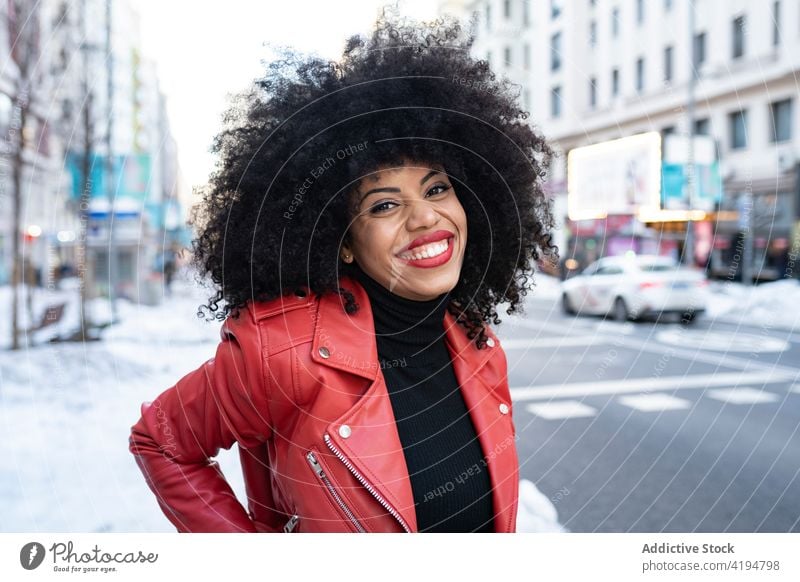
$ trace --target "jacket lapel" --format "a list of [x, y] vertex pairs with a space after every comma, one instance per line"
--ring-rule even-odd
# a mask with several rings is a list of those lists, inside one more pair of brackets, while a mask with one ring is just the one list
[[[510, 401], [503, 403], [493, 389], [496, 385], [508, 379], [500, 377], [497, 371], [505, 373], [504, 366], [498, 367], [485, 365], [500, 347], [489, 347], [479, 350], [474, 343], [469, 341], [462, 327], [450, 316], [452, 327], [456, 332], [447, 334], [447, 342], [453, 364], [454, 372], [479, 440], [490, 479], [495, 520], [495, 532], [514, 531], [513, 522], [516, 516], [518, 479], [518, 467], [512, 423], [510, 419]], [[509, 407], [505, 415], [499, 410], [502, 403]], [[496, 337], [491, 333], [492, 338], [497, 342]]]

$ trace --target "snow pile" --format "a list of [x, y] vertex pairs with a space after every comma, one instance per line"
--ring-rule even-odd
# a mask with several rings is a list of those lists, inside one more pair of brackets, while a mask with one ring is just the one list
[[519, 488], [519, 503], [516, 527], [517, 533], [564, 533], [570, 531], [558, 522], [557, 510], [552, 502], [542, 493], [538, 489], [533, 482], [521, 478]]
[[739, 283], [712, 281], [709, 285], [710, 294], [706, 313], [708, 317], [745, 324], [792, 329], [800, 329], [800, 312], [797, 308], [800, 303], [800, 281], [793, 279], [786, 279], [754, 286], [746, 286]]
[[[195, 317], [197, 306], [205, 300], [205, 291], [189, 283], [175, 285], [173, 298], [154, 308], [119, 300], [118, 304], [119, 324], [104, 330], [104, 342], [43, 344], [15, 352], [0, 349], [0, 432], [5, 454], [0, 457], [0, 532], [99, 532], [116, 531], [175, 532], [162, 513], [127, 447], [131, 425], [139, 419], [141, 402], [150, 401], [184, 375], [212, 357], [219, 340], [219, 322], [205, 322]], [[244, 496], [236, 447], [217, 457], [236, 494]]]

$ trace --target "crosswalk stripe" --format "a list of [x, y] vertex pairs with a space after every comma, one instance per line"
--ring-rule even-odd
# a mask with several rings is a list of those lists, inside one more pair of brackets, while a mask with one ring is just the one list
[[583, 417], [592, 417], [597, 414], [597, 410], [592, 407], [575, 400], [566, 400], [564, 401], [530, 404], [526, 406], [526, 410], [531, 413], [542, 418], [549, 420]]
[[779, 400], [779, 395], [748, 387], [738, 387], [729, 389], [719, 389], [711, 390], [706, 393], [708, 397], [728, 403], [735, 404], [748, 404], [768, 402], [773, 402]]
[[667, 394], [656, 393], [654, 394], [643, 394], [619, 397], [618, 401], [622, 404], [640, 411], [649, 412], [668, 410], [678, 410], [690, 408], [692, 404], [691, 401], [671, 396]]
[[538, 348], [588, 346], [602, 345], [610, 343], [614, 340], [610, 337], [604, 336], [563, 336], [559, 337], [533, 338], [518, 338], [501, 340], [501, 346], [507, 350], [511, 349]]
[[516, 387], [510, 389], [512, 400], [525, 401], [556, 398], [577, 397], [597, 395], [636, 393], [657, 390], [697, 389], [711, 387], [727, 387], [746, 384], [780, 383], [795, 379], [795, 375], [782, 372], [764, 371], [743, 374], [739, 372], [727, 373], [621, 379], [613, 380]]

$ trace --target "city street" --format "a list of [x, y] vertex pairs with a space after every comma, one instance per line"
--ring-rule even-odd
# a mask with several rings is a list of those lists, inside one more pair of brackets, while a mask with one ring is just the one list
[[504, 316], [498, 332], [507, 353], [522, 476], [533, 481], [557, 508], [560, 523], [574, 532], [800, 532], [800, 334], [756, 322], [748, 326], [703, 318], [688, 329], [677, 323], [629, 322], [624, 324], [592, 316], [575, 317], [562, 315], [556, 288], [528, 297], [526, 317]]
[[[521, 531], [558, 531], [552, 520], [554, 508], [561, 526], [572, 532], [800, 532], [800, 438], [797, 433], [800, 405], [800, 334], [763, 325], [746, 326], [706, 317], [687, 329], [675, 324], [619, 323], [595, 317], [564, 317], [559, 307], [557, 281], [539, 276], [537, 291], [527, 297], [525, 316], [505, 316], [496, 330], [507, 355], [522, 478], [531, 481], [520, 490]], [[180, 280], [173, 293], [155, 308], [119, 302], [122, 322], [105, 331], [105, 341], [88, 344], [37, 345], [21, 355], [1, 351], [0, 435], [8, 451], [0, 460], [1, 531], [174, 531], [162, 514], [126, 446], [130, 427], [138, 417], [140, 406], [213, 355], [220, 325], [196, 319], [193, 312], [205, 296], [201, 288]], [[239, 499], [246, 499], [236, 446], [216, 458]]]

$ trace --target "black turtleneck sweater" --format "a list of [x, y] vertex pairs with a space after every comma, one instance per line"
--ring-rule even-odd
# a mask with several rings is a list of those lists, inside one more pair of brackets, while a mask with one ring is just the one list
[[459, 388], [445, 341], [444, 318], [450, 294], [445, 293], [429, 301], [415, 301], [396, 295], [369, 276], [355, 264], [355, 277], [363, 286], [369, 297], [374, 319], [379, 363], [385, 379], [408, 469], [414, 497], [419, 532], [494, 532], [491, 484], [477, 435]]

